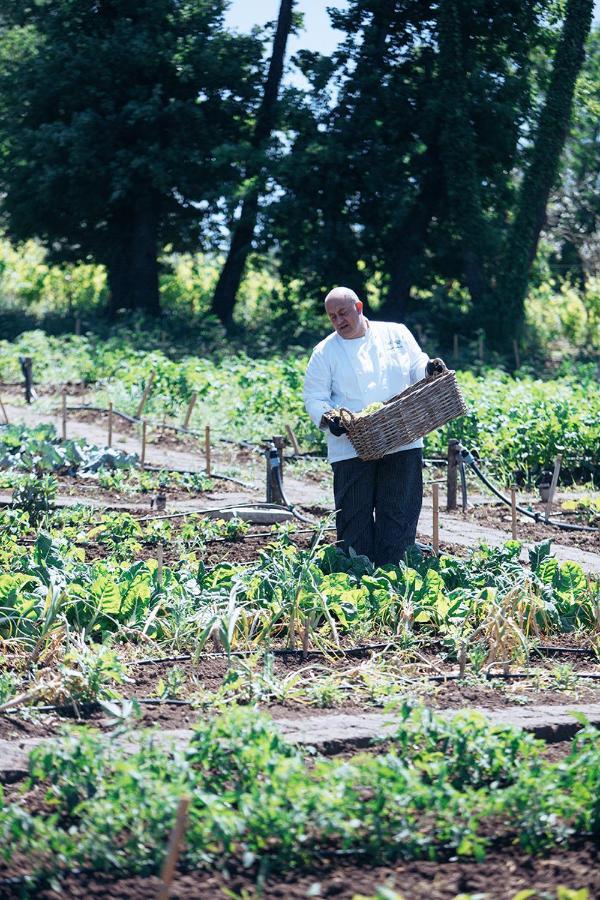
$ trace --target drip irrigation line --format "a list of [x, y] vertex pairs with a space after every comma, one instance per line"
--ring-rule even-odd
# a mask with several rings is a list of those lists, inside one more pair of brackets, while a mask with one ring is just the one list
[[[390, 647], [389, 642], [370, 645], [365, 645], [349, 648], [336, 648], [332, 651], [295, 649], [291, 648], [277, 648], [271, 649], [266, 652], [278, 657], [292, 656], [305, 657], [311, 656], [324, 657], [334, 657], [338, 656], [359, 657], [373, 651], [382, 652]], [[192, 654], [184, 654], [175, 656], [159, 658], [147, 658], [140, 660], [121, 661], [126, 665], [133, 666], [148, 665], [169, 662], [176, 662], [189, 661], [194, 658]], [[239, 651], [205, 653], [198, 658], [198, 662], [204, 659], [226, 659], [230, 657], [243, 657], [256, 655], [260, 651], [250, 650], [237, 650]]]
[[[517, 504], [516, 509], [521, 513], [534, 520], [536, 523], [570, 531], [599, 532], [600, 528], [567, 523], [563, 523], [550, 519], [545, 519], [540, 512], [533, 512]], [[512, 501], [502, 493], [483, 473], [475, 461], [471, 453], [465, 448], [461, 446], [459, 448], [461, 456], [465, 463], [470, 466], [482, 482], [504, 503], [510, 507]]]
[[[17, 711], [27, 710], [41, 712], [67, 712], [72, 713], [96, 711], [101, 708], [100, 701], [75, 702], [65, 704], [49, 704], [40, 706], [30, 705], [13, 706], [5, 713], [0, 709], [0, 716], [7, 714], [12, 716]], [[419, 677], [400, 678], [403, 684], [417, 685], [426, 680], [437, 683], [464, 681], [466, 676], [456, 672], [452, 672], [445, 674], [423, 674]], [[530, 672], [488, 672], [482, 673], [483, 678], [488, 681], [499, 680], [528, 680], [536, 677], [540, 673]], [[150, 705], [193, 706], [193, 701], [164, 698], [141, 698], [131, 697], [122, 699], [142, 705]], [[572, 677], [585, 680], [600, 680], [600, 672], [575, 672]], [[308, 651], [306, 658], [310, 657], [312, 651]], [[302, 650], [297, 653], [302, 654]]]
[[158, 472], [165, 471], [172, 473], [187, 475], [199, 475], [204, 476], [209, 479], [222, 480], [236, 484], [250, 490], [257, 490], [256, 485], [235, 478], [227, 475], [219, 474], [212, 472], [209, 476], [206, 472], [195, 470], [190, 470], [145, 463], [143, 467], [143, 471]]
[[[301, 649], [285, 648], [274, 648], [264, 651], [278, 657], [305, 657], [310, 656], [323, 658], [350, 657], [359, 657], [367, 655], [369, 652], [392, 653], [398, 652], [398, 648], [389, 642], [366, 645], [360, 645], [348, 648], [338, 648], [328, 651], [314, 649], [305, 651]], [[194, 657], [191, 653], [181, 655], [158, 658], [145, 658], [141, 660], [122, 660], [123, 664], [131, 666], [140, 666], [171, 662], [191, 661]], [[549, 654], [568, 653], [583, 655], [595, 655], [591, 649], [579, 648], [544, 646], [532, 648], [531, 653]], [[259, 651], [253, 650], [239, 650], [228, 653], [224, 652], [217, 652], [203, 653], [198, 659], [198, 663], [203, 659], [226, 659], [230, 657], [242, 657], [255, 655]]]
[[[103, 413], [109, 413], [108, 409], [92, 405], [83, 404], [85, 405], [75, 405], [67, 407], [67, 413], [70, 411], [89, 411]], [[131, 424], [139, 424], [141, 420], [136, 417], [113, 408], [112, 414], [121, 418]]]

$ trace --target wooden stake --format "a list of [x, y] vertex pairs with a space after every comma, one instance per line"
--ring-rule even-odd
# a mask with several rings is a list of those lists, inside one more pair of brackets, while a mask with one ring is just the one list
[[513, 485], [511, 488], [511, 535], [513, 540], [517, 540], [517, 510], [516, 493], [516, 489]]
[[108, 405], [108, 428], [107, 445], [109, 448], [112, 447], [113, 432], [113, 404], [111, 400]]
[[147, 424], [144, 419], [142, 422], [141, 454], [140, 461], [141, 466], [143, 467], [145, 463], [146, 447], [146, 438]]
[[206, 469], [206, 473], [209, 477], [211, 474], [211, 449], [210, 430], [210, 426], [207, 425], [205, 428], [205, 453]]
[[295, 455], [297, 456], [301, 455], [301, 451], [298, 440], [292, 427], [288, 424], [286, 427], [286, 431], [292, 446]]
[[459, 448], [460, 441], [456, 439], [449, 439], [447, 455], [448, 460], [447, 471], [447, 510], [450, 511], [457, 508], [457, 483], [459, 463]]
[[186, 429], [188, 428], [191, 416], [195, 405], [197, 400], [197, 393], [193, 392], [189, 402], [183, 424], [182, 428]]
[[158, 900], [168, 900], [174, 876], [179, 855], [180, 844], [185, 832], [190, 801], [189, 797], [184, 796], [180, 799], [174, 824], [170, 834], [166, 857], [164, 861], [161, 873], [162, 885], [158, 895]]
[[279, 457], [280, 463], [280, 473], [283, 482], [284, 466], [284, 439], [282, 435], [275, 435], [272, 439], [274, 444], [277, 449]]
[[521, 366], [520, 359], [520, 355], [518, 343], [517, 339], [513, 339], [513, 348], [515, 360], [515, 368], [518, 370]]
[[459, 678], [464, 680], [466, 668], [466, 652], [467, 644], [466, 640], [462, 640], [460, 644], [458, 656], [459, 670]]
[[163, 561], [164, 553], [164, 545], [160, 542], [157, 547], [157, 585], [162, 588]]
[[0, 396], [0, 406], [5, 422], [5, 424], [9, 425], [9, 421], [7, 413], [2, 400]]
[[432, 526], [432, 540], [433, 552], [436, 557], [439, 553], [439, 485], [435, 482], [432, 486], [433, 513]]
[[562, 454], [558, 454], [556, 458], [547, 501], [545, 513], [545, 521], [547, 522], [550, 516], [553, 498], [557, 486], [562, 460]]
[[67, 439], [67, 397], [66, 388], [63, 387], [62, 392], [62, 439], [65, 440]]
[[141, 399], [136, 412], [136, 418], [141, 418], [142, 414], [148, 398], [153, 382], [155, 376], [155, 372], [153, 369], [150, 374], [147, 382]]
[[484, 337], [483, 333], [480, 333], [478, 341], [478, 357], [480, 361], [483, 361], [484, 355]]
[[459, 344], [459, 339], [458, 334], [454, 334], [453, 339], [453, 356], [454, 360], [458, 360]]
[[310, 630], [310, 616], [307, 614], [305, 617], [303, 634], [302, 645], [302, 658], [306, 659], [308, 651], [309, 644]]

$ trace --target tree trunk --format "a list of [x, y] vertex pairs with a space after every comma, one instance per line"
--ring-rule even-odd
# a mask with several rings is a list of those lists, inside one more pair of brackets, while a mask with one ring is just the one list
[[158, 228], [157, 215], [149, 204], [141, 204], [129, 215], [125, 216], [117, 223], [113, 223], [113, 247], [106, 261], [109, 292], [109, 313], [113, 318], [119, 309], [139, 310], [151, 315], [158, 315], [160, 311], [158, 269]]
[[507, 239], [502, 268], [499, 274], [497, 296], [494, 309], [497, 318], [495, 331], [489, 335], [498, 348], [507, 346], [511, 338], [521, 330], [524, 320], [524, 306], [531, 266], [536, 254], [540, 233], [545, 222], [548, 199], [557, 174], [561, 153], [568, 133], [574, 89], [585, 55], [585, 42], [590, 31], [593, 9], [593, 0], [568, 0], [561, 38], [556, 52], [550, 84], [535, 137], [531, 161], [522, 181], [515, 219]]
[[423, 257], [428, 228], [438, 208], [442, 186], [437, 147], [429, 147], [426, 154], [426, 169], [422, 179], [422, 185], [411, 209], [394, 232], [393, 237], [394, 246], [392, 255], [388, 262], [389, 282], [379, 314], [393, 321], [402, 322], [406, 316], [415, 275], [415, 268]]
[[237, 295], [254, 234], [258, 212], [258, 202], [264, 179], [261, 175], [262, 163], [260, 157], [270, 136], [275, 123], [277, 102], [282, 76], [287, 42], [292, 26], [294, 0], [281, 0], [277, 26], [266, 82], [251, 141], [252, 148], [258, 152], [256, 160], [251, 162], [245, 176], [251, 180], [251, 185], [242, 203], [240, 217], [234, 228], [228, 254], [213, 295], [212, 310], [227, 327], [231, 323]]
[[450, 215], [460, 239], [463, 271], [466, 285], [476, 308], [485, 305], [487, 295], [483, 263], [484, 251], [485, 221], [482, 208], [476, 153], [475, 135], [469, 108], [470, 95], [461, 27], [461, 0], [441, 0], [438, 20], [441, 112], [440, 148]]

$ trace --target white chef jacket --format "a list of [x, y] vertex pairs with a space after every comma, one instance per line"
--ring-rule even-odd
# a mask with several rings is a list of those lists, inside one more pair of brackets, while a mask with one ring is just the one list
[[[353, 412], [358, 412], [375, 401], [386, 401], [423, 377], [429, 357], [421, 349], [410, 331], [403, 324], [380, 322], [367, 322], [368, 326], [365, 336], [354, 339], [344, 339], [335, 332], [316, 345], [309, 361], [304, 382], [304, 403], [311, 420], [319, 427], [323, 413], [334, 408], [344, 407]], [[328, 460], [333, 462], [356, 457], [357, 453], [346, 435], [336, 437], [325, 428], [327, 434]], [[424, 446], [421, 438], [411, 443], [393, 448], [390, 453]]]

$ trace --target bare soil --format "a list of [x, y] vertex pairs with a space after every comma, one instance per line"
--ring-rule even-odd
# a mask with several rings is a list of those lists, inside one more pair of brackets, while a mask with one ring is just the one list
[[[405, 675], [389, 676], [389, 688], [395, 687], [396, 696], [420, 700], [434, 709], [481, 707], [492, 709], [521, 708], [525, 706], [597, 702], [600, 697], [600, 680], [575, 679], [576, 672], [600, 672], [600, 666], [594, 664], [593, 657], [560, 655], [556, 658], [542, 658], [532, 666], [534, 671], [529, 679], [507, 680], [499, 678], [489, 681], [472, 677], [465, 680], [431, 681], [426, 675], [432, 672], [450, 675], [456, 672], [456, 665], [444, 661], [443, 655], [430, 653], [415, 662], [407, 662]], [[205, 653], [196, 663], [190, 660], [157, 661], [146, 665], [130, 664], [127, 672], [132, 681], [118, 688], [125, 696], [139, 700], [158, 698], [159, 683], [176, 667], [182, 675], [181, 689], [173, 699], [197, 701], [205, 691], [215, 692], [221, 687], [230, 669], [227, 659]], [[102, 729], [113, 728], [113, 723], [98, 705], [84, 704], [45, 713], [32, 710], [24, 717], [18, 713], [0, 716], [0, 735], [5, 740], [56, 735], [64, 723], [85, 724]], [[305, 693], [281, 702], [273, 700], [261, 703], [261, 707], [277, 718], [301, 719], [305, 716], [327, 716], [331, 711], [350, 712], [381, 708], [390, 698], [369, 702], [363, 693], [345, 691], [341, 700], [332, 707], [320, 709], [308, 703]], [[299, 656], [276, 656], [273, 665], [274, 675], [282, 679], [300, 670], [307, 676], [312, 671], [319, 674], [336, 673], [348, 684], [354, 679], [369, 660], [344, 657], [329, 659], [315, 654], [304, 660]], [[186, 704], [163, 702], [150, 705], [143, 703], [136, 727], [189, 728], [212, 712]], [[558, 668], [566, 660], [572, 672], [562, 687]], [[246, 657], [233, 657], [232, 667], [243, 667]], [[262, 663], [258, 662], [256, 672], [262, 671]]]
[[[536, 542], [551, 538], [553, 542], [568, 546], [577, 547], [591, 552], [600, 553], [600, 531], [593, 532], [585, 531], [570, 531], [557, 528], [538, 523], [520, 514], [518, 515], [517, 534], [519, 539], [528, 542]], [[467, 511], [465, 519], [469, 522], [484, 524], [507, 531], [511, 529], [511, 510], [500, 502], [481, 506], [476, 506]], [[552, 520], [565, 524], [582, 525], [583, 523], [577, 516], [561, 514], [558, 509], [551, 516]], [[545, 508], [541, 503], [531, 504], [532, 512], [537, 512], [543, 516]]]
[[[589, 842], [570, 848], [562, 848], [542, 857], [532, 857], [510, 846], [490, 851], [484, 861], [461, 860], [400, 862], [384, 866], [372, 866], [366, 861], [362, 864], [351, 861], [334, 865], [323, 864], [307, 871], [297, 871], [280, 876], [270, 875], [261, 891], [256, 890], [256, 873], [231, 870], [226, 873], [189, 873], [176, 876], [171, 893], [174, 900], [200, 900], [232, 898], [294, 900], [317, 897], [351, 900], [359, 894], [373, 896], [378, 887], [392, 886], [407, 900], [450, 900], [460, 894], [474, 894], [482, 900], [511, 900], [517, 892], [527, 889], [535, 890], [532, 900], [554, 897], [558, 885], [576, 889], [588, 888], [590, 899], [600, 896], [600, 857], [597, 847]], [[106, 874], [68, 876], [61, 884], [59, 891], [49, 887], [28, 895], [39, 900], [57, 900], [61, 898], [118, 898], [122, 900], [145, 900], [157, 896], [162, 882], [157, 876], [113, 879]], [[23, 896], [13, 887], [3, 889], [0, 881], [0, 898], [6, 900]]]

